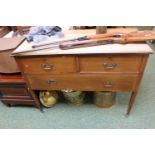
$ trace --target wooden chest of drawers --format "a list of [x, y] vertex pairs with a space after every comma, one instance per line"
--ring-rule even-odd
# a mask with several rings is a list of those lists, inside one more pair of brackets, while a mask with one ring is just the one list
[[25, 82], [23, 78], [20, 74], [0, 74], [0, 102], [1, 100], [4, 104], [11, 105], [32, 105], [37, 107], [36, 103], [35, 102], [31, 96], [31, 95], [28, 90]]
[[20, 65], [21, 69], [24, 73], [32, 89], [37, 90], [54, 90], [69, 89], [73, 90], [94, 91], [131, 91], [135, 89], [138, 76], [139, 76], [142, 71], [142, 67], [144, 59], [145, 59], [145, 55], [127, 55], [129, 56], [123, 55], [116, 55], [98, 55], [94, 56], [90, 55], [70, 56], [50, 56], [32, 57], [34, 58], [27, 57], [17, 60]]
[[138, 88], [140, 80], [144, 70], [148, 55], [144, 54], [138, 54], [140, 55], [132, 54], [127, 55], [125, 54], [116, 54], [118, 55], [110, 54], [106, 54], [104, 55], [101, 54], [97, 55], [77, 55], [55, 56], [42, 56], [20, 57], [15, 57], [22, 71], [29, 86], [33, 90], [60, 90], [67, 89], [71, 90], [94, 91], [102, 91], [125, 92], [129, 92], [127, 91], [135, 92]]
[[[37, 102], [39, 102], [35, 94], [35, 90], [60, 90], [65, 89], [89, 91], [102, 91], [125, 92], [132, 92], [130, 101], [127, 110], [127, 114], [129, 114], [134, 101], [142, 78], [149, 54], [153, 52], [152, 51], [147, 44], [138, 44], [120, 45], [115, 44], [111, 45], [104, 45], [96, 47], [87, 48], [83, 48], [68, 50], [61, 50], [59, 49], [55, 50], [37, 51], [28, 53], [18, 54], [15, 55], [15, 58], [28, 85], [31, 91]], [[22, 51], [27, 44], [26, 42], [16, 51]]]

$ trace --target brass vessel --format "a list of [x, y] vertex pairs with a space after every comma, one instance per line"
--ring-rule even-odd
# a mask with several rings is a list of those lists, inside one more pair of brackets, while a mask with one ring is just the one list
[[53, 106], [57, 103], [58, 99], [58, 95], [56, 91], [40, 91], [39, 93], [39, 97], [40, 101], [42, 104], [44, 106], [48, 108], [52, 107]]
[[78, 106], [82, 105], [84, 102], [85, 93], [81, 91], [62, 91], [65, 98], [68, 102], [70, 104]]
[[115, 104], [116, 94], [115, 92], [108, 92], [102, 91], [104, 92], [94, 92], [94, 102], [96, 106], [103, 108], [108, 108]]

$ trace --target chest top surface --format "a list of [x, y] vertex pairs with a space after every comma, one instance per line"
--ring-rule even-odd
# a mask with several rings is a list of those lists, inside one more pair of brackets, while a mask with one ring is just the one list
[[[21, 56], [46, 55], [61, 55], [86, 54], [118, 54], [128, 54], [132, 53], [139, 54], [144, 53], [148, 54], [153, 53], [152, 49], [150, 48], [148, 44], [144, 43], [140, 43], [120, 44], [110, 44], [97, 46], [80, 48], [66, 50], [62, 50], [58, 48], [56, 49], [38, 50], [34, 50], [32, 47], [32, 43], [27, 43], [29, 42], [25, 41], [11, 54], [15, 54], [15, 56]], [[66, 31], [63, 38], [59, 39], [60, 40], [73, 38], [88, 35], [93, 35], [95, 34], [95, 30], [68, 30], [70, 31]], [[29, 52], [24, 52], [23, 54], [23, 51], [27, 51]]]

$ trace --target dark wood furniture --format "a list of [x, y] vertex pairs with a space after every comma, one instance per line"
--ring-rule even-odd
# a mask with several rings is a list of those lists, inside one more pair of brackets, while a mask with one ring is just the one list
[[0, 101], [7, 105], [31, 105], [36, 106], [36, 103], [29, 92], [29, 90], [27, 86], [26, 85], [25, 81], [21, 75], [20, 71], [13, 57], [10, 57], [11, 53], [15, 48], [19, 46], [19, 45], [24, 39], [24, 37], [4, 38], [3, 37], [5, 35], [10, 31], [11, 31], [11, 28], [7, 26], [2, 26], [4, 27], [0, 27], [0, 38], [1, 36], [0, 41]]
[[11, 28], [8, 26], [0, 26], [0, 38], [4, 36], [11, 31]]
[[[15, 55], [15, 58], [30, 90], [32, 94], [35, 98], [36, 103], [39, 105], [39, 101], [35, 94], [35, 90], [60, 90], [65, 89], [89, 91], [101, 91], [124, 92], [131, 92], [131, 97], [128, 106], [127, 110], [127, 114], [129, 114], [133, 105], [135, 98], [137, 94], [147, 61], [149, 54], [153, 52], [147, 44], [141, 43], [143, 44], [129, 44], [123, 45], [117, 44], [105, 45], [93, 47], [82, 48], [67, 50], [62, 50], [58, 49], [54, 50], [50, 50], [38, 51], [20, 54]], [[82, 36], [87, 32], [93, 33], [91, 31], [79, 31], [75, 30], [77, 31], [72, 31], [73, 35], [70, 31], [68, 37]], [[29, 49], [32, 47], [25, 41], [15, 52]], [[68, 38], [67, 35], [66, 33], [66, 38]]]
[[0, 102], [1, 100], [4, 104], [11, 105], [31, 105], [35, 106], [36, 105], [34, 99], [32, 98], [28, 88], [26, 85], [25, 81], [21, 75], [22, 74], [0, 74]]

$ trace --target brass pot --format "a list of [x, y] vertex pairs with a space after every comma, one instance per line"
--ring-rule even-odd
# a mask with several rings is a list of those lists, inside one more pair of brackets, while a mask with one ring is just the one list
[[79, 106], [83, 104], [85, 95], [85, 93], [81, 91], [62, 91], [65, 98], [68, 102], [69, 103], [73, 105]]
[[96, 106], [103, 108], [108, 108], [115, 104], [116, 94], [115, 92], [94, 92], [94, 102]]
[[52, 107], [53, 106], [57, 103], [58, 99], [58, 95], [56, 91], [40, 91], [39, 93], [39, 97], [40, 101], [42, 104], [44, 106], [48, 108]]

